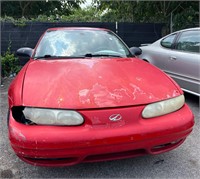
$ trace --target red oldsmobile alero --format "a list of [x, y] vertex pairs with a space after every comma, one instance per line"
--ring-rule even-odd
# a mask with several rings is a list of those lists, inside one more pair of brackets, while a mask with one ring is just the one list
[[17, 51], [18, 56], [28, 56], [30, 59], [18, 74], [9, 87], [9, 112], [8, 116], [9, 136], [11, 145], [17, 156], [24, 161], [34, 165], [47, 166], [63, 166], [72, 165], [83, 162], [93, 162], [126, 158], [149, 154], [158, 154], [172, 150], [182, 144], [186, 138], [191, 133], [194, 123], [194, 116], [185, 102], [183, 93], [179, 86], [168, 76], [160, 70], [150, 64], [136, 58], [142, 51], [138, 48], [128, 48], [122, 40], [110, 30], [97, 28], [51, 28], [44, 33], [37, 44], [35, 49], [27, 48], [22, 48]]

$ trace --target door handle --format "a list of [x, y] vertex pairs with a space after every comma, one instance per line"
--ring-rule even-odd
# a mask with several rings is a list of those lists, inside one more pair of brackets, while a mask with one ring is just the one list
[[170, 59], [171, 60], [175, 60], [178, 59], [174, 56], [170, 56], [169, 60]]

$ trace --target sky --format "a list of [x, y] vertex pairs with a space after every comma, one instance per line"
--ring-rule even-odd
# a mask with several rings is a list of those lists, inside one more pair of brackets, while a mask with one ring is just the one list
[[82, 7], [83, 8], [84, 8], [90, 5], [91, 5], [92, 0], [86, 0], [86, 2], [80, 6]]

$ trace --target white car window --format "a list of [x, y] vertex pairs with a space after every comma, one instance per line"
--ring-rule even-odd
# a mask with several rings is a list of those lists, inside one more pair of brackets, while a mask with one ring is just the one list
[[191, 31], [183, 32], [180, 37], [177, 43], [177, 49], [182, 51], [191, 52], [200, 53], [200, 31], [196, 31], [198, 30], [194, 31]]
[[165, 38], [161, 41], [161, 45], [166, 48], [172, 48], [172, 45], [176, 36], [176, 34], [172, 34], [174, 35], [171, 35]]

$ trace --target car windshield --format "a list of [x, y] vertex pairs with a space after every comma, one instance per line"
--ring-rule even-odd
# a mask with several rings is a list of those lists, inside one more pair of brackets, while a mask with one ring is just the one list
[[53, 30], [47, 31], [41, 40], [37, 48], [35, 53], [34, 58], [47, 58], [54, 57], [52, 58], [67, 57], [71, 58], [94, 57], [101, 57], [105, 56], [114, 57], [130, 57], [131, 55], [126, 45], [113, 33], [109, 31], [102, 30], [82, 29], [60, 29], [58, 30]]

